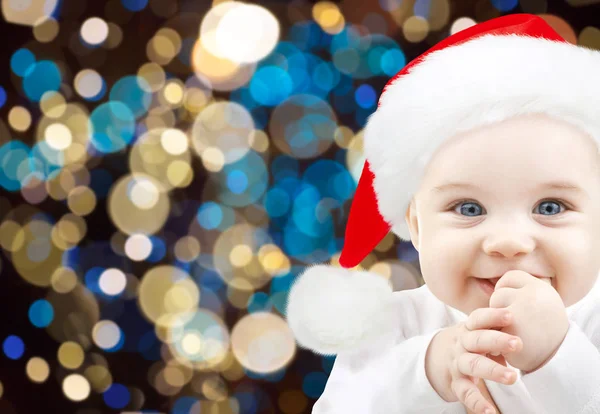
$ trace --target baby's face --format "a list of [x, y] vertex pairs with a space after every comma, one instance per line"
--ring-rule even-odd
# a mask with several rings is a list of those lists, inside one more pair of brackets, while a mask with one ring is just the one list
[[[406, 215], [414, 246], [418, 250], [422, 274], [426, 283], [434, 295], [444, 302], [468, 315], [475, 309], [489, 306], [490, 292], [484, 289], [478, 278], [493, 278], [511, 270], [522, 270], [540, 277], [547, 277], [563, 299], [565, 306], [570, 306], [584, 297], [595, 283], [600, 266], [600, 164], [597, 147], [593, 139], [575, 127], [543, 115], [527, 115], [461, 134], [445, 142], [435, 153], [426, 170], [420, 187]], [[550, 187], [551, 182], [571, 184], [575, 189]], [[443, 187], [450, 183], [464, 183], [470, 186]]]

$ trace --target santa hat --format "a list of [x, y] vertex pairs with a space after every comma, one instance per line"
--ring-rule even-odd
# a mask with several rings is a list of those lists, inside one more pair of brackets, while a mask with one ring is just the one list
[[399, 318], [391, 309], [392, 288], [386, 278], [370, 272], [348, 270], [359, 264], [378, 244], [390, 230], [404, 241], [411, 239], [405, 220], [405, 213], [429, 161], [440, 144], [457, 133], [522, 114], [544, 113], [572, 123], [599, 140], [600, 136], [600, 52], [568, 43], [540, 17], [528, 14], [512, 14], [480, 23], [448, 37], [408, 64], [387, 83], [380, 97], [377, 110], [370, 116], [364, 130], [364, 151], [366, 159], [351, 207], [345, 235], [345, 241], [339, 262], [341, 267], [314, 264], [296, 279], [290, 290], [286, 310], [288, 323], [299, 345], [320, 354], [329, 355], [360, 348], [398, 329]]

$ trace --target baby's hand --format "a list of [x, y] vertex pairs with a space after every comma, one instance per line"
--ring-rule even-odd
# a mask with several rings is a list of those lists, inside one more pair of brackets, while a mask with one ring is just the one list
[[[516, 372], [506, 367], [503, 355], [517, 351], [523, 346], [520, 338], [494, 329], [509, 326], [512, 322], [512, 317], [508, 320], [503, 319], [504, 315], [511, 313], [504, 308], [481, 308], [472, 312], [466, 322], [456, 325], [454, 342], [451, 346], [451, 356], [448, 367], [451, 377], [451, 388], [452, 392], [464, 406], [476, 413], [486, 414], [486, 410], [495, 413], [496, 411], [491, 403], [485, 399], [476, 385], [481, 377], [482, 378], [505, 384], [513, 384], [517, 377]], [[488, 353], [492, 356], [501, 356], [498, 358], [488, 357]], [[515, 340], [514, 346], [508, 341]]]
[[505, 273], [496, 284], [494, 293], [490, 297], [489, 304], [490, 308], [504, 309], [509, 308], [514, 317], [514, 323], [507, 327], [501, 329], [504, 333], [519, 336], [524, 345], [521, 351], [512, 353], [506, 357], [506, 361], [513, 367], [528, 373], [537, 370], [553, 357], [566, 337], [570, 324], [562, 298], [552, 285], [549, 278], [538, 278], [526, 272], [513, 270]]

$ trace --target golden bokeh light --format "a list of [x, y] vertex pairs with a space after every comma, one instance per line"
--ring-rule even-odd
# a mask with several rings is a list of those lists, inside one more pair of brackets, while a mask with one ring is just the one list
[[402, 26], [402, 31], [404, 36], [409, 42], [413, 43], [417, 43], [422, 41], [426, 38], [430, 31], [429, 22], [421, 16], [411, 16], [405, 20]]
[[43, 17], [34, 24], [33, 29], [33, 33], [36, 40], [41, 43], [47, 43], [51, 42], [55, 39], [59, 32], [59, 24], [54, 18], [50, 17]]
[[161, 101], [166, 105], [172, 107], [179, 107], [182, 105], [184, 96], [184, 84], [179, 80], [169, 80], [164, 86], [161, 97]]
[[79, 344], [75, 342], [69, 341], [62, 343], [58, 350], [58, 361], [64, 368], [74, 370], [78, 368], [83, 364], [84, 358], [84, 350]]
[[200, 243], [195, 237], [191, 236], [184, 236], [177, 241], [174, 247], [174, 254], [177, 259], [182, 262], [186, 263], [191, 262], [197, 258], [200, 253]]
[[343, 29], [345, 25], [345, 19], [339, 8], [335, 3], [328, 1], [320, 1], [313, 5], [312, 12], [313, 18], [321, 27], [327, 33], [334, 35], [340, 33]]
[[123, 37], [123, 32], [121, 28], [117, 24], [113, 22], [108, 22], [108, 35], [105, 41], [102, 45], [104, 48], [111, 49], [117, 48], [121, 44]]
[[65, 251], [79, 244], [80, 241], [84, 238], [87, 233], [87, 223], [81, 216], [70, 213], [67, 213], [56, 223], [52, 231], [52, 241], [57, 247]]
[[76, 286], [78, 281], [77, 276], [74, 270], [70, 268], [61, 266], [54, 271], [51, 277], [51, 285], [53, 290], [58, 293], [68, 293], [72, 291]]
[[579, 33], [578, 42], [579, 45], [582, 46], [600, 51], [600, 29], [592, 26], [587, 26]]
[[148, 89], [147, 92], [156, 92], [163, 88], [166, 80], [166, 75], [164, 69], [158, 64], [154, 62], [149, 62], [142, 65], [138, 70], [137, 75], [141, 78], [145, 80], [145, 82], [140, 82], [140, 87], [143, 89]]
[[112, 385], [113, 381], [112, 376], [110, 372], [105, 366], [101, 365], [90, 365], [85, 369], [84, 374], [94, 392], [102, 393], [108, 389]]
[[265, 271], [272, 276], [279, 276], [288, 274], [291, 268], [291, 263], [289, 259], [276, 244], [268, 244], [261, 247], [258, 252], [258, 257], [261, 264]]
[[79, 186], [72, 189], [69, 193], [67, 199], [67, 203], [69, 207], [73, 213], [79, 216], [84, 216], [88, 215], [95, 209], [97, 201], [96, 196], [92, 189], [86, 186]]
[[41, 20], [49, 18], [51, 14], [58, 5], [58, 0], [30, 0], [23, 2], [16, 2], [13, 0], [2, 0], [2, 14], [4, 19], [9, 23], [28, 26], [33, 26]]
[[43, 359], [39, 357], [31, 357], [27, 363], [26, 368], [26, 373], [29, 379], [33, 382], [38, 383], [42, 383], [46, 381], [48, 377], [50, 372], [50, 368], [47, 362]]
[[162, 28], [151, 38], [146, 47], [146, 54], [149, 60], [163, 66], [168, 64], [180, 51], [182, 46], [182, 41], [180, 35], [174, 30], [170, 28]]
[[50, 118], [58, 118], [62, 116], [65, 112], [67, 108], [66, 100], [62, 94], [58, 92], [54, 91], [46, 91], [42, 96], [39, 104], [42, 111], [44, 115]]
[[139, 295], [138, 299], [140, 307], [146, 317], [151, 321], [160, 325], [171, 322], [169, 316], [183, 312], [188, 312], [198, 306], [200, 296], [200, 292], [197, 286], [185, 271], [176, 267], [168, 265], [163, 265], [152, 268], [144, 274], [139, 287]]
[[225, 401], [228, 396], [228, 389], [227, 385], [223, 379], [216, 375], [214, 375], [207, 378], [202, 381], [200, 390], [202, 394], [206, 396], [206, 398], [212, 401]]
[[213, 54], [205, 48], [200, 38], [196, 42], [193, 49], [191, 58], [193, 70], [198, 77], [207, 79], [210, 83], [213, 89], [219, 91], [232, 91], [241, 87], [247, 84], [255, 73], [256, 68], [256, 64], [246, 64], [244, 65], [236, 63], [226, 58], [221, 58]]
[[296, 344], [293, 334], [286, 321], [280, 316], [266, 312], [257, 312], [247, 315], [240, 319], [232, 329], [231, 338], [232, 350], [237, 360], [246, 368], [259, 373], [270, 373], [278, 371], [288, 365], [295, 355], [296, 351]]
[[263, 229], [255, 227], [249, 224], [237, 224], [228, 228], [220, 235], [214, 244], [214, 265], [219, 275], [226, 283], [230, 284], [236, 279], [238, 279], [236, 288], [254, 290], [262, 287], [270, 281], [272, 277], [264, 268], [259, 259], [258, 252], [262, 246], [267, 244], [271, 245], [272, 241], [270, 237]]
[[[220, 164], [218, 152], [223, 156], [226, 164], [234, 163], [244, 157], [250, 149], [250, 143], [255, 131], [254, 121], [248, 110], [240, 104], [233, 102], [222, 101], [210, 104], [200, 112], [193, 124], [190, 139], [195, 151], [203, 160], [206, 156], [212, 164]], [[205, 155], [205, 151], [210, 151], [210, 155]], [[223, 139], [224, 135], [228, 139]]]
[[221, 317], [206, 309], [195, 309], [197, 310], [176, 315], [175, 320], [169, 327], [168, 332], [169, 339], [168, 344], [170, 351], [179, 363], [191, 366], [196, 370], [207, 371], [214, 369], [225, 360], [230, 348], [230, 337], [228, 329]]
[[0, 223], [0, 247], [9, 252], [14, 252], [20, 250], [23, 246], [25, 242], [25, 233], [23, 228], [16, 222], [11, 220], [7, 220]]
[[[78, 169], [88, 170], [85, 165], [90, 157], [90, 153], [87, 150], [90, 140], [90, 125], [89, 114], [85, 106], [79, 103], [74, 103], [64, 104], [62, 95], [48, 95], [47, 100], [47, 109], [46, 114], [39, 119], [36, 126], [36, 137], [38, 141], [48, 141], [47, 129], [55, 124], [61, 125], [61, 135], [54, 139], [55, 144], [64, 147], [66, 142], [70, 142], [68, 146], [62, 150], [62, 164], [64, 165], [61, 170], [56, 173], [60, 175], [64, 170], [72, 167]], [[62, 127], [68, 129], [68, 133]]]
[[49, 286], [52, 273], [61, 265], [62, 259], [62, 251], [52, 241], [51, 235], [52, 227], [45, 222], [35, 220], [26, 223], [22, 230], [24, 239], [19, 249], [12, 252], [12, 258], [14, 266], [21, 277], [29, 283], [36, 286], [45, 287]]
[[[135, 173], [145, 174], [160, 182], [162, 191], [170, 190], [176, 187], [184, 187], [188, 185], [193, 177], [193, 172], [190, 167], [192, 154], [188, 151], [172, 150], [182, 146], [181, 142], [166, 142], [172, 136], [175, 140], [188, 139], [180, 136], [180, 131], [172, 129], [160, 129], [149, 130], [140, 137], [131, 151], [129, 158], [130, 170]], [[139, 208], [149, 209], [153, 208], [161, 196], [158, 192], [160, 188], [151, 183], [141, 180], [131, 190], [132, 195], [138, 195], [135, 199]], [[171, 150], [167, 150], [165, 146]]]
[[129, 235], [138, 233], [147, 234], [152, 234], [162, 228], [168, 216], [170, 209], [170, 199], [165, 193], [165, 188], [159, 181], [146, 174], [134, 173], [123, 177], [113, 185], [108, 197], [108, 211], [113, 222], [120, 231]]
[[54, 320], [61, 322], [59, 323], [51, 323], [46, 329], [50, 336], [59, 343], [70, 342], [68, 341], [79, 343], [83, 349], [88, 349], [92, 344], [91, 332], [100, 316], [100, 307], [93, 293], [81, 284], [77, 283], [74, 288], [64, 293], [60, 293], [54, 290], [49, 290], [46, 297], [54, 309]]
[[12, 129], [18, 132], [24, 132], [28, 130], [31, 125], [32, 120], [30, 112], [24, 107], [20, 106], [15, 106], [8, 112], [8, 123]]

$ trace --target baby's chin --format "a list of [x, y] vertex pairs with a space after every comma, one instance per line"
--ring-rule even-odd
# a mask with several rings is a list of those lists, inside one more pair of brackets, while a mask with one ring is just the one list
[[465, 288], [465, 294], [461, 297], [457, 298], [454, 305], [450, 305], [467, 315], [469, 315], [475, 310], [481, 308], [488, 308], [491, 295], [483, 290], [476, 283], [472, 283], [466, 290]]

